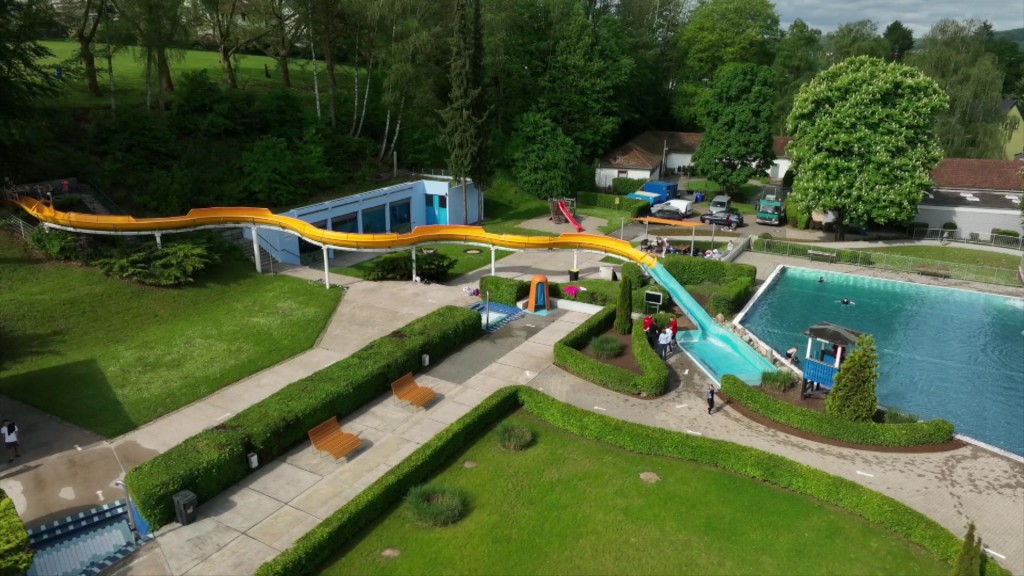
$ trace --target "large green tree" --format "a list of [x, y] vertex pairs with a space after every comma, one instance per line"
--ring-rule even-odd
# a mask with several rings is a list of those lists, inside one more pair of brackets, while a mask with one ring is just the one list
[[693, 125], [701, 115], [699, 109], [706, 87], [719, 67], [727, 63], [740, 62], [771, 65], [774, 59], [776, 46], [782, 34], [779, 28], [779, 18], [774, 5], [768, 0], [700, 0], [678, 36], [679, 61], [683, 63], [678, 76], [673, 113], [684, 124]]
[[834, 385], [826, 400], [825, 409], [828, 414], [850, 421], [870, 421], [877, 410], [876, 384], [878, 377], [878, 355], [873, 338], [869, 335], [862, 335], [858, 340], [855, 348], [844, 361], [835, 377]]
[[836, 239], [843, 239], [846, 224], [850, 222], [904, 223], [916, 216], [918, 204], [931, 184], [930, 172], [943, 156], [932, 130], [936, 115], [947, 107], [948, 99], [936, 83], [915, 68], [868, 57], [856, 57], [832, 66], [803, 87], [796, 96], [788, 124], [793, 139], [787, 150], [798, 174], [790, 200], [808, 210], [835, 212]]
[[862, 20], [843, 24], [835, 31], [827, 35], [828, 52], [831, 62], [836, 63], [855, 56], [885, 57], [889, 49], [888, 42], [878, 34], [877, 25], [869, 20]]
[[444, 126], [442, 136], [448, 152], [448, 167], [454, 181], [461, 182], [463, 190], [463, 207], [464, 223], [469, 224], [469, 217], [466, 193], [467, 181], [472, 175], [481, 146], [481, 106], [482, 90], [480, 84], [482, 80], [482, 42], [477, 36], [483, 33], [479, 28], [479, 0], [456, 0], [453, 18], [456, 32], [451, 37], [452, 54], [449, 71], [449, 104], [442, 112]]
[[701, 174], [721, 185], [725, 191], [736, 191], [750, 179], [765, 174], [774, 160], [772, 127], [774, 86], [770, 67], [752, 64], [729, 64], [718, 70], [704, 106], [706, 127], [704, 136], [693, 158], [694, 165]]
[[986, 39], [986, 50], [997, 58], [998, 65], [1003, 73], [1003, 98], [1020, 100], [1024, 98], [1024, 51], [1019, 43], [1007, 37], [997, 37], [989, 23], [985, 22], [982, 26], [982, 33]]
[[996, 57], [986, 51], [987, 33], [982, 22], [975, 20], [941, 20], [935, 24], [923, 40], [921, 49], [912, 53], [907, 62], [926, 72], [949, 95], [950, 105], [939, 117], [935, 130], [946, 157], [979, 158], [1003, 158], [1003, 135], [1001, 124], [1004, 119], [999, 113], [999, 104], [1002, 98], [1003, 76]]
[[801, 86], [814, 77], [822, 69], [824, 58], [824, 48], [821, 41], [822, 35], [820, 30], [809, 27], [804, 21], [797, 19], [791, 25], [779, 43], [772, 71], [776, 89], [774, 105], [774, 130], [776, 134], [784, 134], [786, 121], [792, 106], [794, 96]]
[[895, 20], [887, 26], [882, 36], [888, 44], [888, 51], [887, 60], [894, 62], [901, 62], [914, 47], [914, 41], [913, 32], [898, 20]]
[[523, 191], [540, 198], [568, 196], [572, 190], [572, 170], [579, 160], [580, 151], [572, 139], [565, 135], [557, 125], [543, 114], [536, 112], [529, 112], [520, 117], [511, 145], [513, 175]]
[[92, 47], [100, 23], [108, 8], [108, 0], [64, 0], [54, 4], [57, 18], [67, 31], [69, 36], [79, 43], [79, 55], [84, 66], [84, 71], [88, 92], [93, 95], [99, 95], [99, 86], [95, 58]]

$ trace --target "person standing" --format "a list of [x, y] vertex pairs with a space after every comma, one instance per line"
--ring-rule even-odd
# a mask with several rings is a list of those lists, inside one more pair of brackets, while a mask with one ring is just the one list
[[667, 360], [668, 353], [671, 342], [671, 332], [670, 328], [666, 327], [664, 331], [662, 331], [659, 337], [660, 352], [663, 360]]
[[2, 433], [8, 451], [9, 457], [8, 463], [13, 462], [15, 458], [19, 458], [20, 456], [17, 432], [18, 434], [18, 428], [16, 424], [8, 419], [4, 419], [0, 428], [0, 433]]
[[713, 384], [708, 386], [707, 394], [708, 414], [711, 415], [714, 408], [715, 399], [715, 388]]
[[673, 345], [676, 343], [676, 336], [678, 332], [678, 323], [677, 318], [673, 317], [669, 323], [669, 328], [671, 331]]

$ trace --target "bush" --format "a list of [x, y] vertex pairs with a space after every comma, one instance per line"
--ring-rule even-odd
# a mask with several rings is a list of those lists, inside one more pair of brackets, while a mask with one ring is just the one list
[[501, 304], [512, 306], [517, 306], [518, 302], [528, 297], [531, 283], [525, 281], [495, 276], [485, 276], [480, 279], [479, 286], [482, 295], [489, 292], [490, 301]]
[[25, 526], [18, 514], [13, 502], [4, 491], [0, 489], [0, 574], [7, 575], [16, 575], [25, 574], [33, 564], [34, 552], [30, 547], [28, 534]]
[[674, 314], [665, 312], [659, 312], [654, 314], [652, 318], [654, 322], [654, 326], [658, 328], [658, 330], [662, 330], [666, 327], [668, 327], [671, 321], [675, 316]]
[[390, 384], [406, 373], [416, 371], [421, 365], [421, 355], [428, 354], [435, 362], [481, 335], [480, 316], [476, 311], [447, 305], [408, 324], [396, 332], [376, 340], [347, 358], [291, 384], [264, 400], [246, 409], [215, 428], [192, 437], [130, 471], [126, 479], [141, 513], [156, 529], [174, 518], [172, 494], [185, 489], [195, 492], [201, 504], [239, 481], [249, 473], [245, 455], [254, 451], [262, 462], [270, 462], [306, 438], [307, 431], [332, 416], [342, 417], [357, 410], [373, 399], [390, 391]]
[[737, 278], [747, 277], [753, 280], [756, 276], [756, 267], [750, 265], [677, 255], [670, 255], [663, 259], [663, 264], [672, 276], [683, 285], [693, 285], [706, 283], [721, 284], [727, 283]]
[[615, 307], [608, 306], [587, 320], [554, 345], [554, 357], [556, 365], [581, 378], [615, 391], [644, 396], [657, 396], [666, 392], [669, 382], [669, 371], [665, 364], [647, 342], [646, 334], [641, 323], [634, 323], [632, 330], [632, 341], [633, 354], [643, 374], [639, 376], [635, 373], [616, 366], [610, 365], [582, 354], [579, 350], [593, 338], [605, 332], [612, 326], [615, 316]]
[[632, 286], [631, 281], [627, 279], [623, 279], [619, 286], [619, 292], [616, 309], [616, 315], [614, 323], [615, 330], [620, 334], [627, 334], [631, 332], [633, 303], [632, 300]]
[[44, 253], [48, 258], [56, 260], [79, 260], [80, 256], [77, 236], [73, 234], [59, 230], [52, 230], [40, 225], [31, 232], [29, 239], [32, 245]]
[[534, 436], [533, 431], [525, 426], [506, 422], [498, 426], [496, 430], [501, 448], [510, 451], [521, 451], [528, 447], [533, 442]]
[[1006, 229], [996, 228], [991, 229], [991, 234], [994, 235], [1010, 236], [1011, 237], [1018, 238], [1022, 235], [1018, 231]]
[[[409, 250], [384, 255], [373, 260], [369, 269], [364, 275], [365, 279], [373, 281], [392, 280], [411, 280], [413, 276], [412, 256]], [[416, 275], [424, 280], [432, 282], [444, 282], [456, 264], [456, 260], [439, 252], [424, 253], [419, 252], [416, 259]]]
[[461, 490], [443, 486], [421, 485], [410, 490], [406, 499], [414, 515], [419, 522], [427, 526], [440, 527], [451, 525], [463, 518], [468, 510], [468, 496]]
[[711, 296], [709, 304], [710, 313], [715, 314], [732, 315], [738, 313], [752, 296], [754, 289], [754, 279], [746, 277], [739, 277], [716, 289]]
[[[580, 206], [587, 206], [612, 209], [624, 211], [631, 218], [636, 218], [648, 214], [650, 209], [650, 204], [645, 200], [630, 198], [626, 198], [619, 196], [589, 192], [577, 192], [577, 199]], [[619, 204], [614, 203], [618, 200]]]
[[980, 536], [976, 536], [976, 528], [973, 521], [969, 523], [967, 532], [952, 572], [952, 576], [984, 576], [986, 572], [983, 566], [985, 556], [982, 543]]
[[761, 387], [779, 392], [784, 392], [792, 388], [797, 384], [799, 377], [797, 374], [788, 370], [779, 370], [775, 371], [767, 371], [762, 373], [761, 383]]
[[940, 227], [944, 230], [957, 230], [958, 227], [957, 227], [956, 223], [952, 222], [946, 222]]
[[620, 196], [624, 196], [642, 189], [647, 180], [643, 179], [619, 178], [614, 178], [612, 181], [612, 194]]
[[194, 276], [208, 265], [219, 261], [219, 256], [201, 243], [177, 242], [158, 247], [154, 244], [134, 246], [122, 251], [117, 255], [97, 260], [96, 264], [105, 274], [127, 279], [131, 279], [144, 284], [156, 286], [177, 286], [193, 282]]
[[640, 265], [633, 262], [624, 262], [621, 267], [621, 271], [622, 281], [629, 280], [634, 288], [635, 289], [641, 288], [647, 283], [647, 279]]
[[722, 391], [732, 399], [770, 420], [820, 436], [870, 446], [911, 446], [946, 443], [953, 438], [954, 426], [946, 420], [901, 424], [879, 424], [871, 422], [849, 422], [821, 412], [796, 406], [773, 398], [749, 386], [734, 376], [725, 376], [722, 381]]
[[878, 375], [878, 357], [873, 338], [869, 335], [861, 335], [858, 339], [856, 346], [843, 363], [835, 377], [835, 383], [825, 402], [825, 411], [830, 415], [854, 422], [871, 420], [877, 409], [878, 403], [876, 391]]
[[[961, 547], [960, 540], [933, 520], [897, 501], [850, 481], [769, 453], [739, 445], [624, 421], [571, 406], [530, 388], [518, 386], [500, 389], [479, 406], [434, 437], [352, 500], [302, 537], [290, 548], [257, 570], [257, 576], [297, 576], [319, 573], [326, 561], [400, 500], [405, 491], [439, 470], [455, 454], [471, 443], [490, 425], [521, 405], [530, 413], [568, 432], [640, 454], [677, 458], [717, 468], [802, 494], [839, 507], [896, 533], [919, 545], [951, 566]], [[991, 576], [1008, 573], [992, 562], [989, 566]], [[729, 376], [730, 380], [742, 384], [739, 380]]]
[[603, 335], [595, 338], [590, 342], [589, 346], [595, 357], [602, 359], [607, 359], [620, 356], [623, 352], [623, 346], [615, 337], [608, 335]]
[[899, 410], [895, 408], [885, 408], [884, 413], [884, 422], [888, 424], [916, 423], [920, 421], [920, 419], [917, 415]]

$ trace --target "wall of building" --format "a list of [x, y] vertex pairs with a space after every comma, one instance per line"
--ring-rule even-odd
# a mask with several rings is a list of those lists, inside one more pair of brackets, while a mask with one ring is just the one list
[[[611, 188], [613, 179], [623, 177], [634, 179], [650, 180], [655, 178], [658, 174], [657, 168], [651, 170], [641, 169], [628, 169], [624, 170], [616, 168], [598, 168], [595, 173], [595, 184], [600, 188]], [[625, 175], [621, 175], [620, 172], [625, 172]]]
[[978, 232], [984, 234], [989, 234], [993, 228], [997, 228], [1022, 232], [1021, 215], [1019, 211], [985, 208], [936, 206], [920, 205], [918, 209], [918, 215], [915, 221], [928, 223], [930, 227], [939, 228], [946, 222], [954, 222], [962, 233]]
[[791, 164], [791, 160], [788, 158], [777, 158], [771, 167], [769, 175], [771, 180], [776, 181], [781, 181], [790, 168]]

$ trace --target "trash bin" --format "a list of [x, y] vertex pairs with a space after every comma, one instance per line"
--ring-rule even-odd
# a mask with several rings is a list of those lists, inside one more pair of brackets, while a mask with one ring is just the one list
[[569, 277], [569, 281], [571, 282], [575, 281], [579, 281], [580, 270], [576, 269], [571, 269], [568, 271]]
[[695, 203], [702, 203], [704, 200], [704, 194], [701, 192], [696, 192], [694, 198], [695, 196]]
[[177, 522], [182, 525], [187, 525], [195, 521], [197, 514], [197, 510], [198, 502], [197, 497], [192, 491], [184, 490], [173, 495], [173, 499]]

